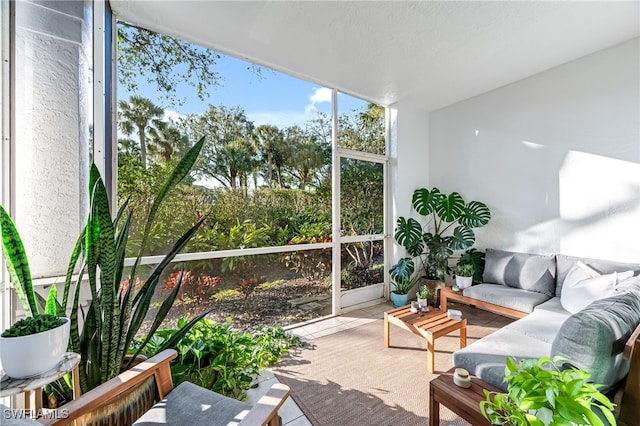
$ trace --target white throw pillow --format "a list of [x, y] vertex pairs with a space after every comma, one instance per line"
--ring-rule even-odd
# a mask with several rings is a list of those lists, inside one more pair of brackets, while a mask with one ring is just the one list
[[601, 275], [596, 271], [581, 262], [577, 262], [575, 266], [568, 273], [563, 283], [561, 294], [561, 304], [565, 310], [573, 314], [578, 312], [596, 300], [601, 299], [610, 295], [618, 280], [623, 280], [629, 278], [633, 275], [633, 271], [628, 271], [620, 273], [615, 272], [610, 274]]

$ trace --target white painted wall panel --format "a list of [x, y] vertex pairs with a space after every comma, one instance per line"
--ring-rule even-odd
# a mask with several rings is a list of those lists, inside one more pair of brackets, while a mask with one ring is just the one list
[[632, 261], [640, 260], [640, 229], [637, 225], [640, 213], [640, 44], [638, 38], [579, 59], [534, 76], [431, 113], [429, 127], [430, 159], [430, 182], [444, 191], [458, 190], [467, 198], [486, 202], [492, 210], [493, 220], [488, 226], [478, 231], [478, 246], [542, 253], [558, 253]]
[[64, 274], [73, 246], [85, 219], [86, 207], [88, 148], [88, 106], [91, 99], [87, 97], [89, 81], [90, 49], [84, 15], [87, 9], [84, 2], [42, 2], [38, 4], [24, 1], [16, 3], [15, 70], [15, 158], [14, 207], [16, 224], [23, 238], [34, 277]]

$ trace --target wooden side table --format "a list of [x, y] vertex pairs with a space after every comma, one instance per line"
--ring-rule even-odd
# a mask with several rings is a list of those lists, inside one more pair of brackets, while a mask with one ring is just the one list
[[460, 330], [460, 348], [466, 347], [466, 331], [467, 319], [457, 320], [448, 318], [447, 313], [435, 308], [431, 308], [430, 312], [422, 313], [424, 312], [411, 313], [409, 306], [404, 306], [384, 313], [384, 341], [385, 347], [389, 347], [390, 323], [425, 338], [427, 342], [427, 358], [428, 372], [434, 373], [434, 362], [435, 340], [456, 330]]
[[474, 376], [470, 376], [472, 384], [470, 388], [461, 388], [453, 383], [453, 375], [454, 368], [430, 381], [429, 400], [429, 426], [438, 426], [440, 421], [440, 405], [444, 406], [473, 425], [490, 425], [490, 422], [483, 417], [479, 407], [480, 402], [486, 399], [483, 390], [485, 389], [496, 392], [502, 392], [501, 390], [488, 383]]
[[[80, 355], [72, 352], [66, 352], [58, 365], [50, 370], [39, 375], [23, 379], [17, 379], [10, 377], [5, 374], [0, 380], [0, 397], [7, 397], [24, 393], [25, 399], [25, 411], [29, 413], [35, 413], [35, 417], [42, 411], [42, 387], [55, 381], [70, 372], [72, 373], [73, 389], [73, 398], [76, 399], [81, 393], [79, 379], [79, 372], [78, 367], [80, 360]], [[31, 395], [34, 395], [35, 399], [34, 407], [31, 404]]]

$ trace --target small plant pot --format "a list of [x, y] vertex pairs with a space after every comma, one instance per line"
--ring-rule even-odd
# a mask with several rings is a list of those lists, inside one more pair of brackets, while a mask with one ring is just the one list
[[419, 309], [423, 311], [425, 311], [425, 310], [428, 305], [428, 299], [425, 298], [425, 299], [418, 298], [417, 300]]
[[398, 294], [394, 292], [390, 293], [392, 303], [395, 308], [407, 305], [408, 304], [409, 296], [408, 294]]
[[462, 290], [471, 286], [472, 284], [473, 277], [466, 277], [456, 276], [456, 284], [458, 288]]
[[0, 337], [0, 362], [5, 373], [10, 377], [20, 379], [35, 376], [50, 370], [60, 362], [68, 346], [70, 327], [70, 318], [63, 318], [64, 322], [60, 327], [31, 335], [16, 337]]

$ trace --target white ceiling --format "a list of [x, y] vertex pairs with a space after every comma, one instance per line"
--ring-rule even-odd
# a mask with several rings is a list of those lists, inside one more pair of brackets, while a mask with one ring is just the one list
[[477, 95], [638, 36], [640, 32], [640, 3], [636, 1], [595, 1], [587, 2], [565, 1], [338, 1], [146, 1], [110, 0], [114, 13], [121, 19], [158, 31], [325, 86], [335, 88], [367, 100], [387, 105], [400, 101], [413, 102], [426, 110], [434, 110]]

